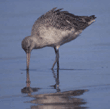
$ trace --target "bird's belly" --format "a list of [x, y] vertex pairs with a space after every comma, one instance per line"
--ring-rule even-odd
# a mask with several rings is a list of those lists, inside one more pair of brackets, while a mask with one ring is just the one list
[[66, 30], [58, 29], [53, 27], [45, 28], [47, 27], [42, 27], [41, 31], [40, 32], [40, 37], [41, 37], [43, 41], [42, 42], [44, 46], [54, 46], [52, 47], [59, 45], [61, 45], [74, 39], [83, 31], [78, 31], [76, 32], [74, 28], [70, 30]]
[[60, 43], [60, 45], [64, 45], [63, 44], [71, 41], [78, 37], [78, 36], [82, 31], [81, 30], [73, 33], [72, 31], [69, 35], [68, 33], [68, 37], [67, 35]]

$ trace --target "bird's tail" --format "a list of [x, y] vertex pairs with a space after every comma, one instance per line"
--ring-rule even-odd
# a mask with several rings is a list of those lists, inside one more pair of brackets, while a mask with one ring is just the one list
[[80, 30], [81, 28], [83, 30], [84, 29], [94, 22], [96, 17], [94, 16], [96, 15], [92, 15], [90, 16], [77, 16], [78, 20], [78, 24], [77, 22], [78, 26], [76, 27]]
[[86, 22], [88, 22], [88, 25], [92, 24], [95, 20], [96, 19], [95, 15], [91, 15], [91, 16], [85, 18]]

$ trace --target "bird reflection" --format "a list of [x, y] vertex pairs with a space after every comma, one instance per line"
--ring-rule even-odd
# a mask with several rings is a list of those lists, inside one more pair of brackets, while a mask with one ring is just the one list
[[[31, 109], [63, 109], [61, 108], [66, 109], [86, 109], [88, 108], [84, 106], [86, 103], [87, 102], [83, 99], [79, 97], [79, 96], [84, 94], [84, 93], [88, 91], [89, 90], [84, 89], [80, 90], [72, 90], [61, 92], [60, 88], [59, 87], [59, 69], [57, 69], [57, 75], [55, 75], [55, 71], [53, 69], [52, 71], [54, 79], [55, 77], [56, 84], [51, 86], [52, 87], [55, 89], [56, 89], [57, 92], [56, 93], [52, 93], [36, 94], [34, 95], [30, 93], [40, 90], [39, 89], [41, 88], [31, 88], [30, 85], [31, 81], [30, 80], [29, 74], [29, 70], [27, 70], [26, 79], [27, 77], [26, 82], [26, 87], [25, 87], [20, 91], [23, 93], [27, 93], [29, 97], [33, 98], [34, 99], [30, 101], [28, 101], [34, 105], [31, 105]], [[76, 98], [77, 95], [78, 97]], [[35, 105], [36, 104], [38, 105]]]
[[30, 101], [31, 103], [36, 104], [38, 105], [34, 106], [36, 105], [31, 106], [31, 109], [86, 109], [88, 108], [83, 106], [87, 103], [83, 100], [85, 99], [77, 98], [74, 96], [79, 96], [83, 94], [83, 93], [87, 91], [88, 90], [74, 90], [72, 91], [68, 91], [62, 92], [52, 93], [44, 94], [32, 95], [30, 96], [34, 98], [34, 100]]
[[39, 90], [41, 88], [34, 88], [30, 87], [31, 82], [30, 79], [29, 74], [29, 70], [26, 70], [26, 87], [25, 87], [22, 89], [21, 90], [22, 93], [28, 93], [26, 94], [31, 95], [32, 92], [35, 92]]
[[50, 86], [57, 90], [57, 92], [60, 92], [59, 85], [59, 68], [57, 68], [57, 75], [56, 75], [54, 70], [52, 70], [53, 76], [55, 79], [56, 84], [54, 85], [52, 85]]

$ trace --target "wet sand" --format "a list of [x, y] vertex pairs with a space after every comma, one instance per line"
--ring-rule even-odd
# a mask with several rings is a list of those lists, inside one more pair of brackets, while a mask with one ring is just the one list
[[[109, 27], [110, 29], [109, 21], [110, 17], [109, 12], [110, 9], [109, 4], [109, 0], [99, 2], [98, 0], [93, 1], [83, 0], [85, 1], [77, 0], [71, 0], [57, 1], [51, 0], [43, 1], [27, 1], [23, 0], [15, 1], [12, 0], [8, 1], [0, 1], [0, 5], [1, 9], [0, 11], [1, 15], [0, 22], [0, 65], [0, 107], [4, 109], [51, 109], [62, 109], [60, 108], [69, 109], [84, 109], [88, 108], [93, 109], [110, 109], [109, 97], [110, 93], [110, 40], [109, 33], [110, 35]], [[53, 48], [45, 48], [37, 50], [33, 50], [31, 55], [30, 69], [28, 73], [25, 69], [26, 67], [26, 56], [25, 52], [21, 49], [21, 42], [24, 37], [30, 35], [32, 26], [36, 19], [43, 14], [54, 7], [63, 8], [68, 11], [77, 15], [93, 15], [93, 14], [97, 17], [96, 21], [92, 25], [85, 29], [79, 37], [73, 41], [64, 45], [60, 47], [60, 67], [59, 72], [56, 68], [53, 72], [51, 68], [55, 58], [55, 54]]]

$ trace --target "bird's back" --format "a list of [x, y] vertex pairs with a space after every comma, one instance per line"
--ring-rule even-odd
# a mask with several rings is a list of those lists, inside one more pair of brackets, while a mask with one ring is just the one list
[[42, 40], [44, 44], [45, 43], [48, 47], [48, 45], [52, 46], [52, 43], [54, 47], [55, 43], [57, 45], [62, 45], [62, 44], [72, 40], [78, 36], [82, 31], [83, 30], [93, 22], [96, 17], [94, 15], [87, 17], [89, 16], [77, 16], [66, 11], [60, 11], [63, 9], [57, 9], [56, 11], [56, 8], [53, 8], [53, 9], [49, 11], [45, 14], [38, 18], [36, 22], [34, 24], [32, 28], [31, 36], [34, 36], [39, 39], [37, 40]]

